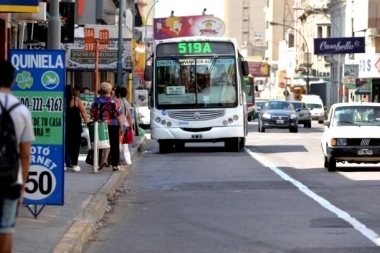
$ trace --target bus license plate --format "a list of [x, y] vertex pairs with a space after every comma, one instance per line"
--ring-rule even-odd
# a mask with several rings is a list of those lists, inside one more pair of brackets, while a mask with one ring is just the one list
[[373, 155], [373, 150], [369, 149], [362, 148], [364, 149], [358, 149], [358, 155]]
[[276, 123], [279, 124], [284, 124], [284, 120], [276, 120]]

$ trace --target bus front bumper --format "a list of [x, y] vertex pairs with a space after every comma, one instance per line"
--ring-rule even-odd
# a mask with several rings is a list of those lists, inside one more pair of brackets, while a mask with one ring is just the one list
[[190, 128], [186, 127], [180, 128], [167, 128], [161, 127], [155, 128], [151, 128], [151, 138], [158, 140], [181, 140], [191, 142], [210, 142], [223, 141], [226, 139], [239, 137], [244, 138], [245, 136], [244, 131], [242, 126], [230, 126], [226, 127], [216, 126], [215, 127], [197, 128]]

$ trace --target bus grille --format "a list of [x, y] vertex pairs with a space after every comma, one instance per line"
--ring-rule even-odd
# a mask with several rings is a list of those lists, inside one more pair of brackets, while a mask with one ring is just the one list
[[169, 111], [168, 116], [169, 114], [169, 117], [174, 119], [186, 121], [199, 121], [210, 120], [222, 117], [226, 114], [224, 110], [192, 110], [190, 111]]

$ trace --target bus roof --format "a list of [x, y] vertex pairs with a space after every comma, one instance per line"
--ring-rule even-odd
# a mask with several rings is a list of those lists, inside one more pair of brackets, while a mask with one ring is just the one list
[[162, 43], [175, 43], [180, 42], [199, 41], [214, 41], [219, 42], [217, 41], [224, 42], [228, 42], [228, 41], [236, 45], [237, 42], [235, 38], [218, 37], [204, 36], [190, 36], [188, 37], [181, 37], [164, 39], [156, 40], [154, 42], [155, 45]]

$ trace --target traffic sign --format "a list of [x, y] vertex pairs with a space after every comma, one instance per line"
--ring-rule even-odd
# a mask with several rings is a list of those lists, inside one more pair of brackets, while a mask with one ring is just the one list
[[109, 31], [105, 29], [103, 29], [99, 31], [99, 43], [102, 44], [108, 44], [109, 40]]
[[[96, 49], [96, 43], [84, 43], [84, 50], [87, 51], [95, 51]], [[108, 44], [99, 44], [98, 46], [98, 50], [108, 50]]]
[[85, 28], [84, 31], [84, 37], [85, 43], [94, 43], [95, 41], [95, 29], [93, 28]]

